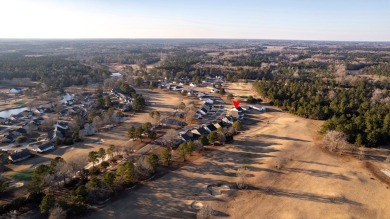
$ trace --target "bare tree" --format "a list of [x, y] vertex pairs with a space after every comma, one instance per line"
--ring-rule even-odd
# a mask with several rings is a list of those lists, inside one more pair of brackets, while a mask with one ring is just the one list
[[346, 135], [342, 132], [331, 130], [332, 131], [328, 131], [325, 135], [322, 143], [323, 147], [327, 149], [332, 152], [334, 152], [338, 151], [342, 153], [347, 147], [348, 143], [346, 140]]
[[240, 167], [237, 171], [237, 185], [239, 189], [245, 189], [247, 186], [247, 180], [248, 172], [249, 172], [248, 168], [244, 166], [245, 167]]
[[54, 125], [56, 122], [55, 116], [51, 115], [53, 116], [50, 116], [44, 119], [41, 126], [44, 130], [51, 129], [55, 126]]
[[188, 124], [192, 124], [194, 121], [195, 120], [196, 108], [193, 103], [190, 103], [185, 109], [185, 113], [184, 118], [186, 123]]
[[194, 149], [198, 151], [199, 151], [203, 150], [203, 146], [204, 147], [200, 140], [196, 140], [194, 141], [195, 147]]
[[65, 219], [66, 217], [66, 211], [59, 206], [54, 207], [52, 210], [51, 210], [48, 218], [51, 219]]
[[173, 147], [174, 139], [176, 139], [178, 135], [176, 131], [173, 129], [169, 129], [163, 137], [163, 140], [166, 146], [171, 147]]
[[77, 175], [78, 173], [84, 169], [88, 162], [87, 161], [87, 156], [72, 156], [67, 162], [68, 167], [69, 165], [69, 169], [72, 175], [72, 177]]
[[371, 102], [372, 103], [374, 104], [382, 102], [386, 95], [386, 91], [384, 90], [378, 89], [374, 89], [376, 90], [372, 93]]
[[96, 116], [95, 118], [94, 116], [92, 123], [95, 128], [97, 129], [95, 130], [99, 130], [103, 124], [103, 122], [100, 116]]
[[214, 210], [213, 209], [210, 205], [205, 205], [198, 211], [197, 215], [197, 219], [209, 219], [213, 218], [214, 214]]
[[219, 131], [218, 134], [218, 141], [223, 145], [225, 145], [226, 138], [225, 134], [221, 131]]
[[340, 64], [335, 66], [335, 73], [336, 81], [341, 84], [344, 84], [345, 80], [346, 75], [347, 77], [346, 65], [344, 64]]

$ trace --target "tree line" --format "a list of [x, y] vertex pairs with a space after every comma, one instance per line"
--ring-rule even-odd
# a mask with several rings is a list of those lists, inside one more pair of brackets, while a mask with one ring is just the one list
[[327, 120], [323, 126], [321, 132], [325, 133], [326, 131], [333, 130], [344, 132], [347, 136], [348, 141], [360, 145], [375, 146], [389, 142], [390, 138], [390, 111], [389, 92], [386, 90], [376, 90], [367, 82], [363, 80], [359, 82], [357, 86], [342, 87], [335, 84], [325, 82], [321, 79], [316, 79], [311, 82], [300, 80], [263, 80], [254, 82], [254, 87], [260, 95], [264, 96], [270, 99], [273, 104], [289, 112], [306, 118], [323, 120]]

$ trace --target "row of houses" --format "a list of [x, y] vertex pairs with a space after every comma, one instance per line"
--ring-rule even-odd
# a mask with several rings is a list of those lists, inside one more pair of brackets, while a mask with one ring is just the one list
[[203, 135], [207, 135], [210, 133], [219, 129], [223, 129], [228, 128], [236, 121], [234, 118], [229, 116], [230, 117], [224, 117], [221, 122], [217, 122], [206, 124], [204, 124], [196, 128], [189, 130], [184, 131], [179, 134], [180, 139], [184, 142], [193, 141], [197, 140]]

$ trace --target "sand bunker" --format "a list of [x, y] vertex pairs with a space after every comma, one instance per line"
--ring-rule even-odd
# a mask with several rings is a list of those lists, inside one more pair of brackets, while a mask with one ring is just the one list
[[389, 178], [390, 176], [390, 170], [385, 169], [381, 169], [381, 173], [382, 172], [388, 176]]
[[204, 205], [202, 205], [204, 204], [198, 201], [194, 201], [193, 203], [192, 201], [191, 208], [198, 210], [202, 208], [203, 208]]

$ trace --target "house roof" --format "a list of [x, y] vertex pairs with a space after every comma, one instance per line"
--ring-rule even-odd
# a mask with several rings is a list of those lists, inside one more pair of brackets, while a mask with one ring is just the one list
[[52, 143], [47, 143], [43, 144], [37, 147], [41, 150], [44, 150], [54, 146]]
[[187, 134], [181, 134], [180, 136], [182, 137], [184, 141], [190, 141], [192, 138]]
[[27, 150], [23, 150], [19, 151], [15, 151], [14, 153], [10, 154], [11, 159], [14, 160], [18, 160], [18, 159], [26, 157], [31, 156], [31, 153]]
[[218, 129], [213, 125], [215, 124], [209, 124], [208, 126], [207, 124], [207, 128], [211, 131], [214, 131]]
[[195, 130], [198, 131], [199, 134], [203, 135], [207, 135], [208, 133], [209, 132], [205, 130], [204, 127], [202, 127]]
[[208, 111], [207, 109], [203, 108], [199, 109], [205, 113], [209, 112]]
[[22, 128], [17, 128], [19, 129], [13, 130], [22, 134], [26, 134], [27, 133], [26, 129]]

